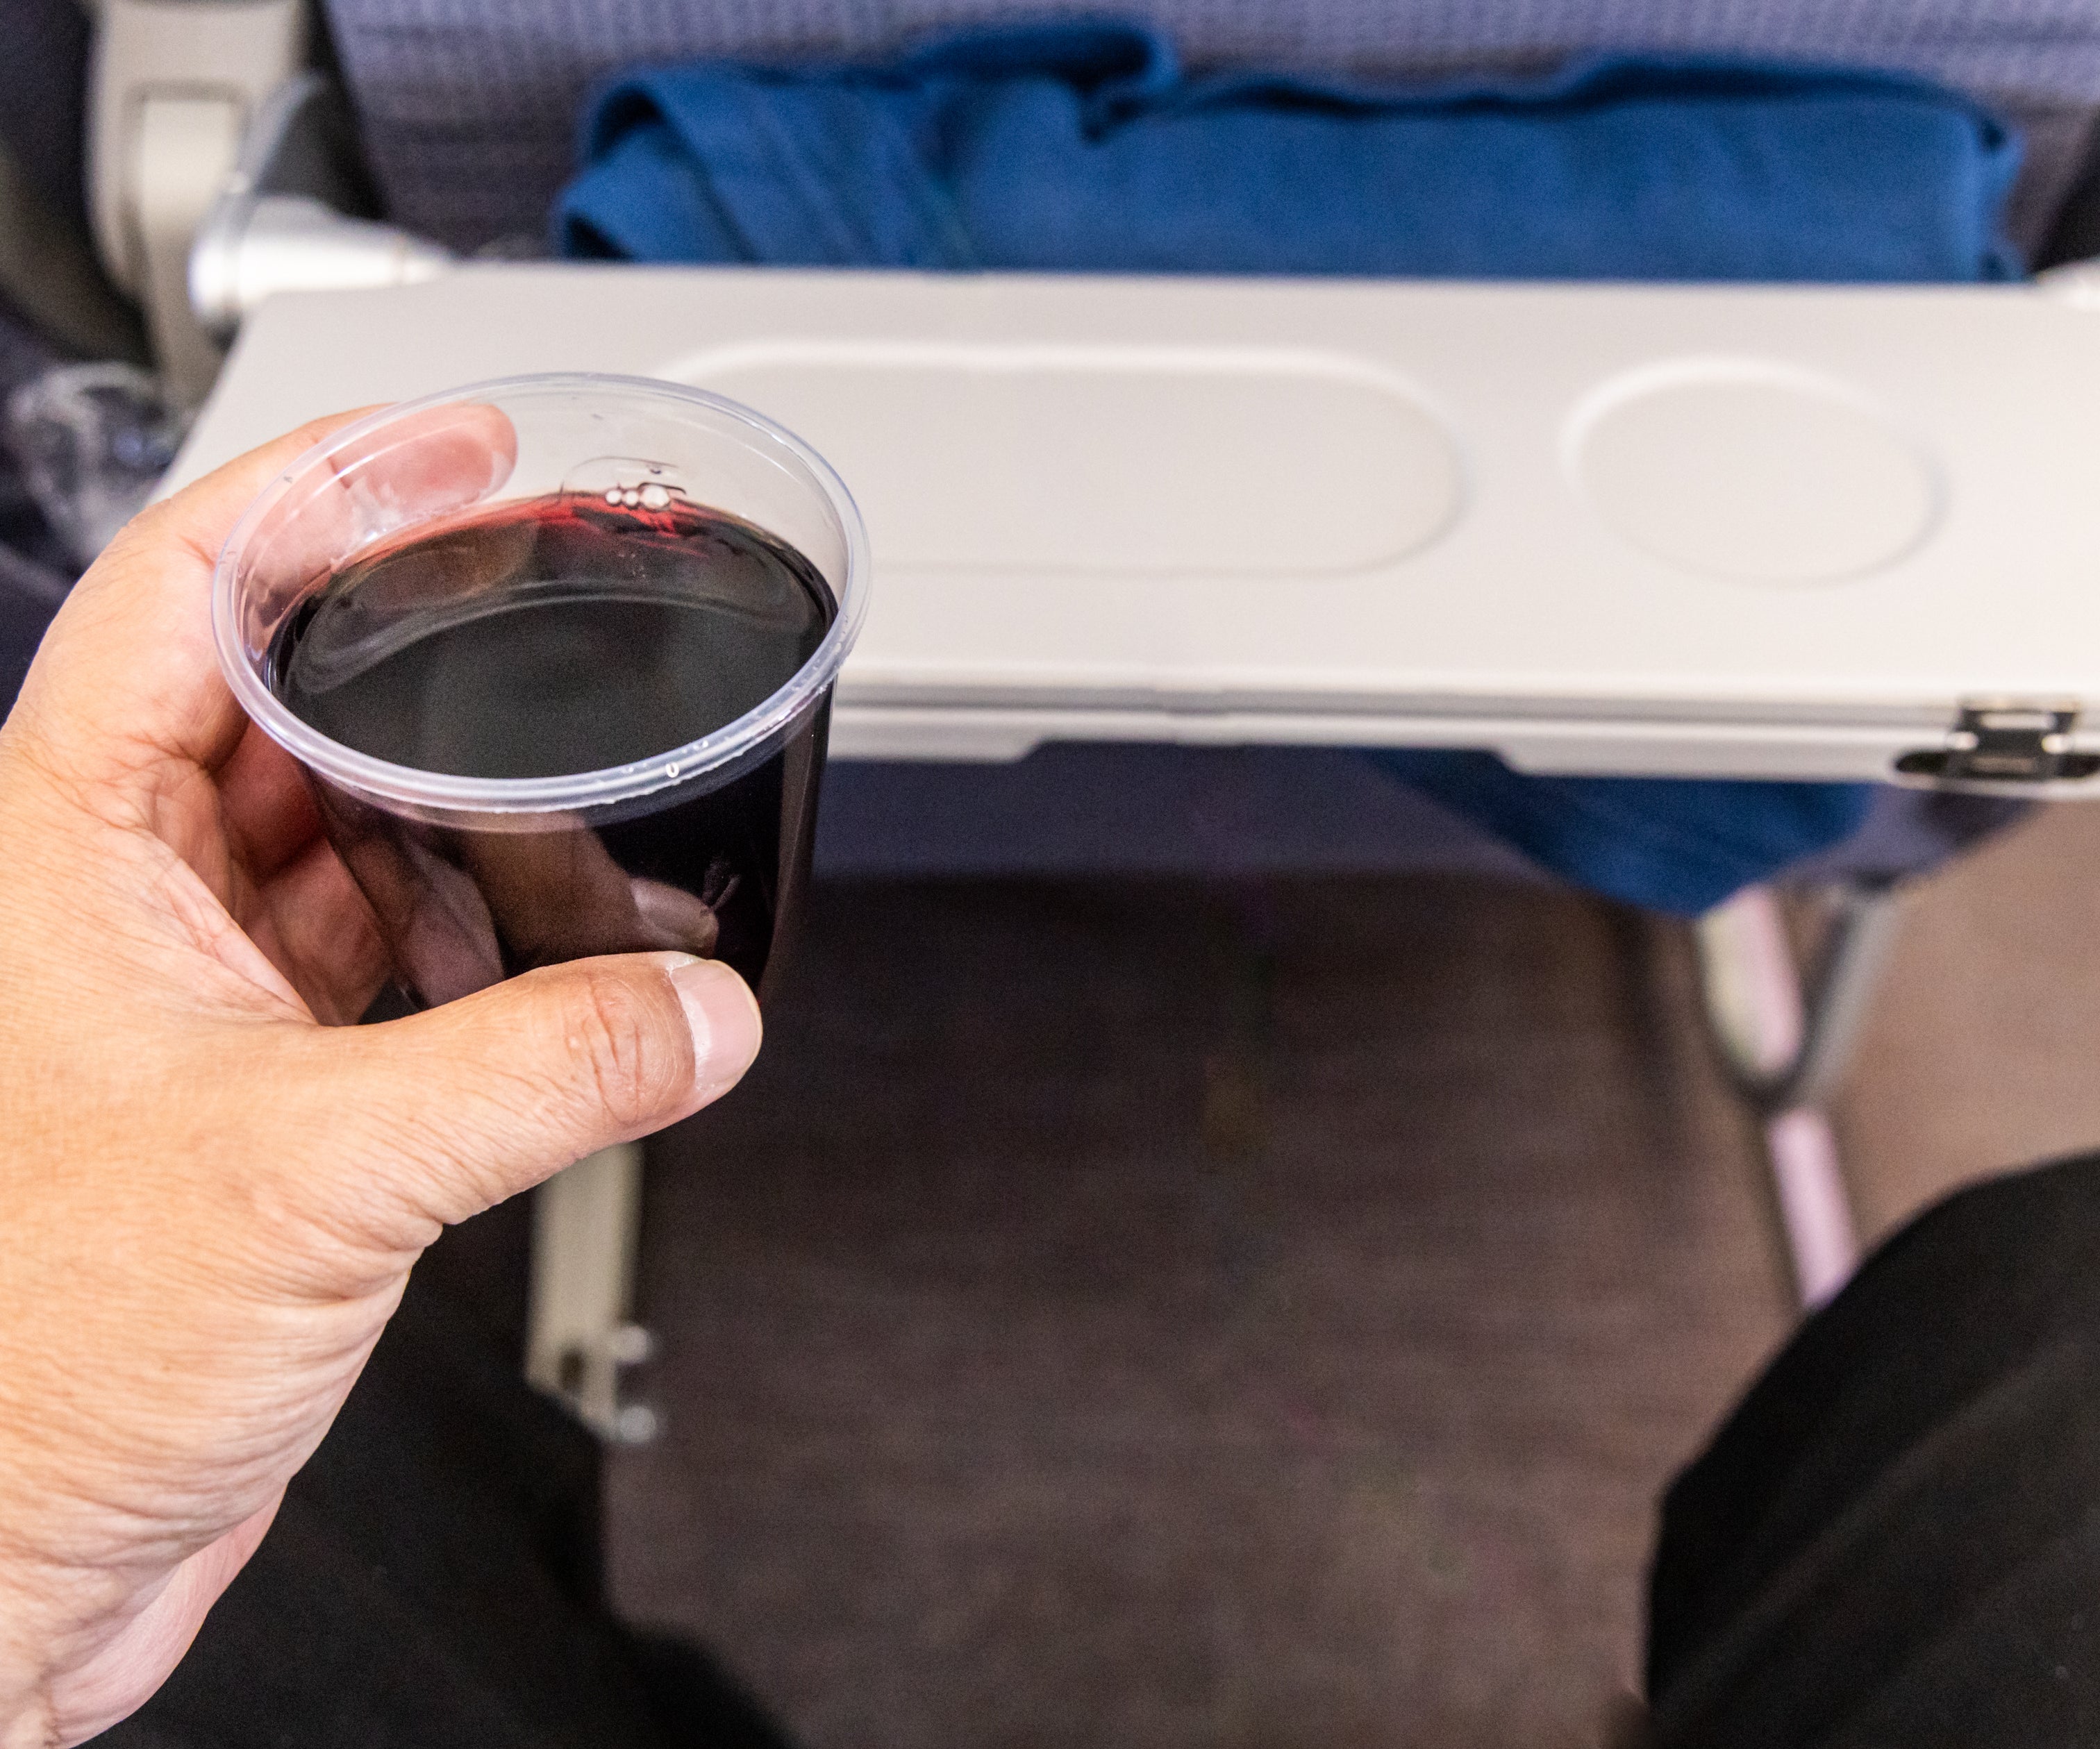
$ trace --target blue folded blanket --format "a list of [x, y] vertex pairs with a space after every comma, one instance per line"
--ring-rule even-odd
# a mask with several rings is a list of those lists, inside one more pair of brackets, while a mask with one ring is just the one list
[[[700, 65], [634, 73], [602, 92], [585, 118], [584, 168], [557, 203], [557, 245], [568, 256], [839, 267], [1522, 277], [1915, 282], [2007, 279], [2020, 271], [1999, 223], [2019, 148], [2006, 127], [1961, 95], [1904, 75], [1640, 57], [1593, 60], [1542, 81], [1472, 80], [1411, 89], [1298, 76], [1186, 76], [1164, 38], [1137, 25], [1090, 23], [999, 28], [945, 37], [883, 64]], [[1478, 754], [1369, 755], [1578, 884], [1660, 909], [1692, 913], [1855, 829], [1866, 814], [1868, 786], [1523, 778]]]

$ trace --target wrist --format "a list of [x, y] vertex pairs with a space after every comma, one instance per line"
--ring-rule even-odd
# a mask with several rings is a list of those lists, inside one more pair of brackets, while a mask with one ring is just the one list
[[[68, 1588], [64, 1578], [0, 1533], [0, 1749], [52, 1749], [61, 1742], [53, 1708], [55, 1659], [73, 1629], [54, 1610], [54, 1593]], [[0, 1516], [7, 1516], [10, 1491], [0, 1489]]]
[[52, 1734], [48, 1706], [40, 1702], [16, 1707], [0, 1698], [0, 1749], [54, 1749], [55, 1740]]
[[4, 1580], [0, 1580], [0, 1749], [50, 1749], [55, 1740], [49, 1702], [48, 1680], [40, 1661], [29, 1656], [23, 1623], [15, 1617]]

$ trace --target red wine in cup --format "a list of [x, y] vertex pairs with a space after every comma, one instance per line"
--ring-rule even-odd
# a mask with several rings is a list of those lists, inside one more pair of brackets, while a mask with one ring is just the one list
[[[306, 724], [351, 750], [421, 771], [483, 779], [551, 778], [660, 756], [735, 720], [784, 686], [817, 649], [837, 610], [827, 582], [802, 553], [747, 522], [676, 500], [654, 510], [566, 493], [471, 513], [357, 555], [293, 611], [271, 645], [267, 675], [274, 694]], [[777, 924], [806, 877], [828, 713], [828, 689], [775, 740], [740, 763], [636, 799], [607, 822], [513, 830], [429, 825], [393, 813], [313, 778], [332, 839], [374, 908], [405, 984], [426, 1002], [441, 1002], [539, 964], [607, 953], [674, 947], [725, 959], [757, 987], [772, 957]]]

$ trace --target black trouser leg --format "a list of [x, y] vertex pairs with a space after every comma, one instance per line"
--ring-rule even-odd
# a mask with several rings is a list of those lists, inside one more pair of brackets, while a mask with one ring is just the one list
[[211, 1614], [190, 1653], [158, 1696], [99, 1741], [119, 1749], [782, 1749], [783, 1740], [696, 1650], [633, 1638], [606, 1610], [599, 1590], [599, 1449], [590, 1434], [523, 1384], [515, 1364], [421, 1284], [415, 1282], [329, 1436], [293, 1483], [271, 1532]]
[[2030, 1749], [2100, 1743], [2100, 1156], [2056, 1165], [1965, 1190], [1921, 1215], [1879, 1249], [1843, 1293], [1802, 1328], [1665, 1499], [1651, 1591], [1648, 1676], [1657, 1743], [1674, 1749], [1821, 1749], [1821, 1746], [2017, 1745]]

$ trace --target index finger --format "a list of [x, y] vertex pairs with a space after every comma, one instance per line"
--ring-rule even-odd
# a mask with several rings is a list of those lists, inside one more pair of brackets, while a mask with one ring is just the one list
[[[106, 772], [111, 760], [126, 768], [171, 759], [215, 770], [238, 747], [246, 720], [221, 676], [210, 624], [210, 586], [218, 555], [233, 527], [258, 496], [308, 453], [371, 410], [320, 419], [227, 464], [133, 519], [82, 581], [54, 623], [23, 691], [28, 722], [64, 747], [73, 762]], [[303, 487], [298, 513], [271, 547], [271, 588], [304, 589], [368, 535], [377, 504], [395, 524], [485, 497], [507, 478], [515, 452], [510, 421], [491, 408], [433, 408], [432, 430], [408, 443], [400, 425], [339, 452]]]

